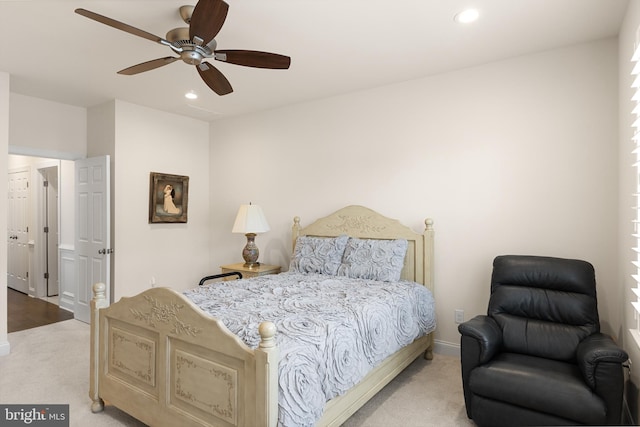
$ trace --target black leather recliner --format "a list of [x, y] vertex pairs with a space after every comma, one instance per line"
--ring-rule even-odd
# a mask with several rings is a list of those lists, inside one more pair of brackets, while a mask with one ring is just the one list
[[509, 255], [495, 257], [491, 282], [491, 293], [487, 315], [480, 315], [460, 325], [462, 378], [467, 415], [479, 426], [602, 425], [620, 424], [621, 420], [624, 382], [623, 364], [629, 357], [609, 336], [601, 333], [597, 308], [595, 276], [593, 266], [586, 261], [546, 257]]

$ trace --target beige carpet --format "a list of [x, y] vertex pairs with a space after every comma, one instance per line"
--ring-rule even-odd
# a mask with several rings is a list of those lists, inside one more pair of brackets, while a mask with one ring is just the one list
[[[90, 410], [91, 401], [88, 396], [89, 350], [89, 326], [74, 319], [10, 334], [11, 355], [0, 357], [0, 404], [70, 404], [70, 425], [79, 427], [138, 426], [144, 425], [113, 407], [107, 407], [103, 413], [93, 414]], [[344, 427], [387, 427], [398, 426], [407, 427], [442, 426], [461, 427], [474, 425], [465, 415], [460, 376], [460, 362], [458, 358], [436, 354], [433, 361], [418, 359], [345, 423]]]

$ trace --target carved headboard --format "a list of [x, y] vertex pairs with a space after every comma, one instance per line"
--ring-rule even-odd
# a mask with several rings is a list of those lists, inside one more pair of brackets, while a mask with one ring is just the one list
[[425, 220], [425, 229], [423, 233], [417, 233], [397, 220], [386, 217], [366, 207], [356, 205], [352, 205], [341, 209], [302, 228], [299, 217], [295, 216], [292, 232], [293, 244], [294, 248], [298, 236], [336, 237], [344, 234], [354, 237], [365, 239], [407, 239], [408, 247], [401, 278], [422, 284], [433, 291], [433, 247], [434, 237], [433, 222], [430, 218]]

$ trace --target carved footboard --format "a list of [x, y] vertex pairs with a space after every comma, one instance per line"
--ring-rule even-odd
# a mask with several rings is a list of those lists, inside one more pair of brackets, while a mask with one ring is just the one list
[[277, 426], [278, 394], [277, 378], [278, 352], [274, 340], [275, 326], [268, 321], [260, 325], [260, 333], [262, 340], [259, 348], [253, 351], [215, 319], [206, 315], [179, 293], [167, 288], [150, 289], [134, 297], [124, 298], [107, 308], [103, 284], [95, 284], [92, 306], [90, 396], [93, 401], [92, 410], [96, 413], [104, 408], [104, 402], [110, 403], [151, 426]]

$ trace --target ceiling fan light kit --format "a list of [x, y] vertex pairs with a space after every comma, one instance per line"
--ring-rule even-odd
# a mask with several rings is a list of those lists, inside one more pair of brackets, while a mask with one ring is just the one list
[[184, 5], [179, 8], [179, 12], [181, 17], [185, 23], [190, 24], [191, 18], [194, 8], [194, 6], [188, 5]]
[[229, 6], [224, 0], [199, 0], [195, 7], [186, 5], [179, 8], [179, 14], [188, 27], [175, 28], [167, 32], [165, 39], [108, 17], [80, 8], [75, 10], [76, 13], [104, 24], [129, 33], [169, 47], [178, 57], [171, 56], [144, 62], [118, 71], [119, 74], [132, 75], [155, 69], [174, 62], [180, 59], [187, 64], [195, 66], [200, 76], [207, 85], [219, 95], [225, 95], [233, 92], [233, 88], [224, 75], [206, 60], [211, 58], [218, 61], [249, 67], [273, 69], [288, 69], [290, 65], [290, 57], [273, 53], [248, 50], [216, 50], [217, 44], [215, 38], [225, 22]]

